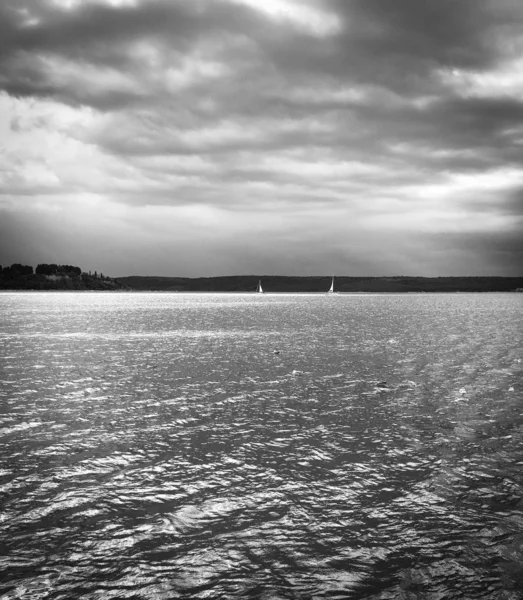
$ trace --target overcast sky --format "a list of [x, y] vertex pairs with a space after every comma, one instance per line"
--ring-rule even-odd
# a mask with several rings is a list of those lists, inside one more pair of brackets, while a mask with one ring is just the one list
[[337, 274], [342, 275], [522, 275], [523, 266], [523, 0], [0, 0], [0, 264], [52, 262], [72, 264], [111, 275]]

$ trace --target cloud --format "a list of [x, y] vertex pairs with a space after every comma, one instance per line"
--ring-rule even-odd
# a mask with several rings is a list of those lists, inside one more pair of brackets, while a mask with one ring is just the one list
[[[186, 274], [203, 272], [209, 254], [214, 268], [230, 272], [281, 269], [332, 271], [332, 264], [381, 273], [384, 265], [398, 273], [415, 269], [443, 273], [458, 263], [464, 269], [504, 270], [500, 258], [520, 254], [512, 241], [500, 254], [504, 234], [511, 240], [522, 227], [520, 210], [523, 167], [523, 105], [521, 67], [523, 8], [518, 0], [312, 0], [306, 4], [292, 0], [198, 0], [192, 3], [179, 0], [6, 0], [0, 4], [0, 132], [3, 142], [0, 176], [0, 203], [14, 219], [29, 209], [45, 216], [51, 208], [69, 225], [84, 222], [97, 231], [96, 210], [135, 223], [134, 227], [110, 225], [131, 266], [160, 235], [160, 247], [181, 253], [182, 242], [193, 248]], [[175, 244], [157, 230], [160, 221], [174, 230], [182, 222], [201, 243], [197, 250], [184, 235]], [[462, 249], [459, 230], [470, 247], [484, 243], [492, 262]], [[248, 238], [253, 229], [269, 245], [250, 244]], [[446, 234], [454, 240], [439, 253], [433, 250]], [[42, 218], [41, 225], [61, 236], [50, 219]], [[84, 242], [101, 256], [101, 244]], [[143, 241], [134, 253], [128, 239]], [[163, 271], [171, 267], [153, 252]], [[516, 262], [507, 258], [511, 270], [517, 271]], [[419, 258], [429, 247], [432, 258]], [[454, 261], [453, 250], [464, 260]]]

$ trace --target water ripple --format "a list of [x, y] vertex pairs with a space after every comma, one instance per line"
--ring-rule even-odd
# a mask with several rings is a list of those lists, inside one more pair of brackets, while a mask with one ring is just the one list
[[162, 598], [320, 598], [521, 600], [523, 585], [523, 414], [521, 298], [513, 295], [304, 296], [258, 297], [198, 295], [2, 294], [0, 409], [1, 598], [61, 599]]

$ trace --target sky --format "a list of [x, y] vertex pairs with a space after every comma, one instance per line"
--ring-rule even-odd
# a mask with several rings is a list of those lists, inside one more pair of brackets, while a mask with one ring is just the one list
[[0, 5], [0, 264], [68, 263], [109, 275], [203, 276], [244, 274], [303, 275], [523, 275], [523, 1], [509, 0], [1, 0]]

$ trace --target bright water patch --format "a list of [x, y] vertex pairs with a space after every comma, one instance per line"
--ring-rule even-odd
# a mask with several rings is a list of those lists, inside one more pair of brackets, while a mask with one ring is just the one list
[[2, 598], [72, 599], [153, 598], [359, 598], [383, 599], [469, 598], [515, 600], [523, 598], [523, 298], [517, 294], [403, 295], [276, 295], [21, 293], [0, 295], [0, 521]]

